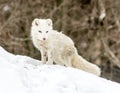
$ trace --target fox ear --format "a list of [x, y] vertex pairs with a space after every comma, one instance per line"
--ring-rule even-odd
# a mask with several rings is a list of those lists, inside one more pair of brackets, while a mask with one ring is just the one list
[[48, 26], [52, 26], [53, 24], [51, 19], [47, 19], [47, 22]]
[[35, 18], [32, 23], [32, 26], [38, 26], [39, 24], [39, 19], [37, 18]]

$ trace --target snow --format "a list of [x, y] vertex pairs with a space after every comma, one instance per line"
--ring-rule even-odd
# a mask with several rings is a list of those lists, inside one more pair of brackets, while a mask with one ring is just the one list
[[110, 81], [94, 75], [80, 70], [69, 67], [65, 67], [57, 65], [43, 65], [41, 61], [36, 60], [27, 56], [17, 55], [12, 54], [8, 52], [1, 47], [0, 48], [0, 93], [120, 93], [120, 84], [115, 82]]
[[3, 8], [3, 12], [4, 10], [5, 12], [10, 10], [10, 6], [9, 5], [5, 5]]
[[106, 12], [104, 8], [101, 12], [101, 13], [99, 17], [100, 21], [104, 21], [103, 20], [106, 16]]

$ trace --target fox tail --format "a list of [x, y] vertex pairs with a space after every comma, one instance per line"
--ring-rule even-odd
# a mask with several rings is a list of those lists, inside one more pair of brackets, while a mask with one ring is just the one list
[[73, 58], [73, 59], [72, 63], [73, 67], [78, 68], [87, 72], [89, 72], [94, 74], [98, 76], [100, 76], [101, 72], [100, 68], [96, 65], [89, 62], [79, 55], [77, 54], [75, 54]]

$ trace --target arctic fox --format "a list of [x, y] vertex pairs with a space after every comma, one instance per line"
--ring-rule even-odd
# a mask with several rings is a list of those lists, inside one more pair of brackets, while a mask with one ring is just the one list
[[[33, 20], [31, 30], [31, 37], [34, 45], [37, 49], [41, 51], [42, 61], [45, 64], [53, 64], [54, 61], [57, 65], [58, 64], [66, 66], [70, 66], [73, 67], [78, 68], [87, 72], [93, 73], [94, 74], [98, 76], [100, 76], [101, 71], [99, 67], [91, 63], [90, 63], [87, 61], [82, 57], [78, 54], [77, 50], [74, 45], [74, 42], [67, 36], [61, 33], [54, 30], [53, 31], [52, 20], [50, 19], [37, 19], [37, 18]], [[48, 56], [48, 61], [46, 61], [46, 59]]]

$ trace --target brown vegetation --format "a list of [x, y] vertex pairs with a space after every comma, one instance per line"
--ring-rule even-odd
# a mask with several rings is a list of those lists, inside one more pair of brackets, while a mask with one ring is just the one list
[[40, 54], [38, 50], [34, 48], [34, 47], [30, 39], [30, 31], [31, 23], [34, 18], [50, 18], [53, 20], [54, 24], [54, 29], [61, 31], [65, 34], [72, 38], [78, 50], [80, 55], [81, 55], [88, 60], [100, 66], [102, 70], [102, 76], [106, 78], [120, 82], [119, 78], [120, 70], [119, 71], [120, 63], [120, 16], [119, 18], [120, 12], [120, 1], [118, 0], [1, 0], [0, 3], [0, 45], [9, 51], [15, 54], [27, 55], [38, 59], [40, 58]]

